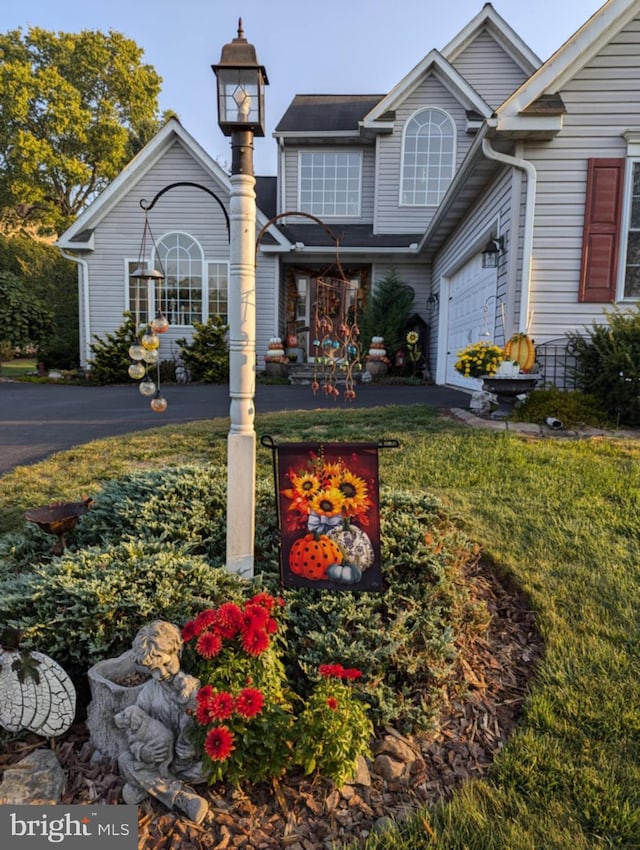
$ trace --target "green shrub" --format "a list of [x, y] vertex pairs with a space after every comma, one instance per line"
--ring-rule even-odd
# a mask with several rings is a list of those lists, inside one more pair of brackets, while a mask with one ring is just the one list
[[0, 606], [0, 621], [23, 632], [25, 647], [42, 648], [72, 673], [80, 673], [102, 658], [120, 654], [127, 649], [140, 626], [156, 617], [180, 624], [201, 607], [206, 607], [215, 601], [241, 597], [241, 581], [225, 569], [215, 569], [202, 557], [190, 555], [179, 546], [142, 542], [126, 542], [104, 549], [94, 547], [64, 554], [38, 566], [31, 572], [3, 579]]
[[131, 362], [128, 352], [130, 347], [138, 338], [136, 322], [134, 317], [129, 311], [123, 314], [125, 321], [112, 333], [107, 333], [101, 338], [94, 335], [94, 342], [90, 344], [90, 349], [93, 355], [89, 362], [91, 378], [92, 382], [101, 385], [120, 383], [125, 383], [131, 380], [128, 375], [128, 368]]
[[4, 338], [10, 342], [13, 347], [21, 347], [39, 344], [50, 335], [54, 327], [54, 315], [45, 302], [34, 295], [28, 284], [25, 280], [9, 271], [0, 271], [0, 302], [2, 306], [2, 331]]
[[400, 277], [395, 270], [390, 270], [383, 279], [377, 282], [365, 307], [361, 323], [361, 340], [363, 356], [369, 348], [373, 336], [384, 336], [387, 355], [392, 362], [396, 352], [405, 346], [405, 334], [410, 312], [414, 302], [414, 292]]
[[228, 327], [218, 314], [210, 317], [206, 324], [194, 322], [194, 333], [192, 341], [188, 342], [185, 338], [177, 340], [176, 343], [180, 349], [180, 358], [187, 370], [192, 381], [201, 381], [207, 383], [223, 383], [229, 380], [229, 355], [227, 337]]
[[[223, 566], [226, 554], [226, 479], [220, 466], [141, 471], [106, 484], [69, 539], [71, 548], [61, 557], [50, 556], [51, 539], [34, 526], [5, 537], [0, 548], [0, 620], [24, 631], [31, 647], [44, 647], [60, 664], [86, 665], [125, 649], [142, 622], [158, 617], [182, 624], [201, 610], [238, 595], [242, 588]], [[381, 495], [383, 593], [358, 593], [287, 590], [287, 639], [285, 661], [288, 677], [301, 695], [320, 664], [332, 661], [363, 670], [364, 696], [376, 724], [393, 721], [403, 728], [430, 725], [438, 708], [437, 695], [456, 661], [455, 634], [485, 618], [484, 608], [474, 605], [459, 571], [477, 556], [476, 548], [444, 517], [437, 501], [425, 495], [393, 492]], [[279, 543], [272, 483], [263, 480], [258, 487], [256, 517], [256, 579], [243, 593], [262, 588], [279, 594]]]
[[610, 311], [605, 310], [606, 325], [593, 322], [586, 338], [576, 333], [568, 334], [569, 342], [573, 349], [577, 360], [576, 375], [579, 386], [586, 392], [593, 395], [611, 418], [625, 424], [640, 425], [640, 305], [632, 309], [624, 310], [614, 306]]
[[549, 416], [558, 419], [568, 428], [591, 427], [611, 427], [611, 421], [603, 409], [601, 404], [596, 397], [578, 390], [568, 391], [559, 390], [556, 386], [544, 389], [538, 389], [531, 392], [523, 403], [514, 410], [510, 417], [514, 421], [544, 423]]

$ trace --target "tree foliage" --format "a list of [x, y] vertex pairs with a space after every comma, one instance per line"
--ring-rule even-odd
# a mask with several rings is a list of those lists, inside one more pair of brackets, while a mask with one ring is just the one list
[[124, 322], [112, 333], [105, 333], [103, 337], [93, 336], [94, 341], [89, 345], [93, 356], [90, 360], [90, 370], [92, 382], [101, 385], [129, 382], [128, 370], [131, 360], [128, 352], [131, 345], [138, 340], [138, 327], [134, 316], [129, 312], [124, 312]]
[[3, 325], [2, 332], [3, 338], [10, 342], [13, 348], [18, 347], [22, 348], [32, 345], [37, 345], [49, 336], [53, 329], [53, 315], [45, 303], [36, 297], [20, 278], [10, 272], [0, 271], [0, 301], [2, 305]]
[[[79, 364], [79, 326], [77, 268], [72, 262], [63, 258], [58, 249], [43, 241], [19, 236], [9, 237], [0, 235], [0, 272], [8, 272], [20, 278], [22, 287], [29, 293], [29, 298], [34, 298], [46, 305], [53, 313], [54, 321], [50, 335], [38, 342], [38, 358], [51, 367], [67, 369]], [[6, 336], [0, 331], [0, 336]]]
[[32, 26], [25, 34], [20, 28], [0, 35], [0, 200], [5, 228], [23, 224], [36, 225], [43, 231], [60, 232], [120, 171], [133, 155], [159, 127], [158, 106], [161, 79], [152, 67], [142, 62], [143, 51], [135, 42], [112, 30], [107, 33], [85, 30], [76, 34], [49, 31]]
[[185, 338], [175, 340], [180, 350], [180, 359], [187, 370], [192, 381], [201, 381], [207, 383], [223, 383], [229, 380], [229, 353], [227, 337], [228, 327], [219, 315], [210, 316], [206, 323], [193, 322], [194, 332], [191, 343]]
[[388, 356], [392, 359], [396, 352], [403, 347], [407, 323], [414, 300], [414, 291], [400, 277], [396, 271], [392, 269], [377, 283], [366, 305], [361, 324], [361, 336], [364, 352], [369, 346], [373, 336], [383, 336]]

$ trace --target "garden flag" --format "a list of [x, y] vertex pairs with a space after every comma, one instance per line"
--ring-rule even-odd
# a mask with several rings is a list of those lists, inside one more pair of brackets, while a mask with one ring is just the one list
[[283, 587], [305, 587], [330, 590], [382, 591], [381, 571], [378, 466], [378, 445], [374, 443], [306, 443], [273, 444], [281, 544], [280, 555], [281, 579]]

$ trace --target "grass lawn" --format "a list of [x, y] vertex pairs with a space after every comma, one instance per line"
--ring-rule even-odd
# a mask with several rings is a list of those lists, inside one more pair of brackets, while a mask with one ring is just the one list
[[9, 378], [16, 378], [20, 376], [25, 375], [36, 370], [36, 361], [33, 359], [15, 359], [10, 361], [3, 361], [0, 365], [0, 377]]
[[[316, 411], [258, 416], [257, 434], [270, 434], [276, 441], [399, 438], [401, 449], [380, 452], [380, 476], [383, 487], [426, 490], [444, 500], [498, 571], [511, 575], [530, 597], [545, 644], [545, 656], [531, 686], [523, 721], [495, 763], [488, 780], [465, 785], [449, 804], [409, 817], [398, 832], [369, 839], [367, 848], [455, 850], [573, 850], [640, 847], [640, 441], [616, 439], [535, 438], [469, 428], [440, 420], [431, 409], [419, 406], [333, 412]], [[19, 527], [24, 509], [56, 499], [77, 499], [82, 494], [97, 495], [101, 482], [136, 466], [157, 467], [200, 460], [225, 462], [228, 421], [220, 419], [104, 440], [57, 455], [33, 467], [19, 467], [0, 479], [0, 532]], [[272, 477], [270, 451], [258, 448], [259, 476]]]

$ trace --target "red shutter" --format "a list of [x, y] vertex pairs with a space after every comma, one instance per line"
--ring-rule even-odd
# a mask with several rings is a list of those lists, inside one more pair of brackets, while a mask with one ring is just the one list
[[622, 209], [623, 183], [625, 159], [600, 158], [588, 160], [588, 170], [579, 300], [583, 302], [609, 302], [615, 300], [616, 294], [618, 255]]

